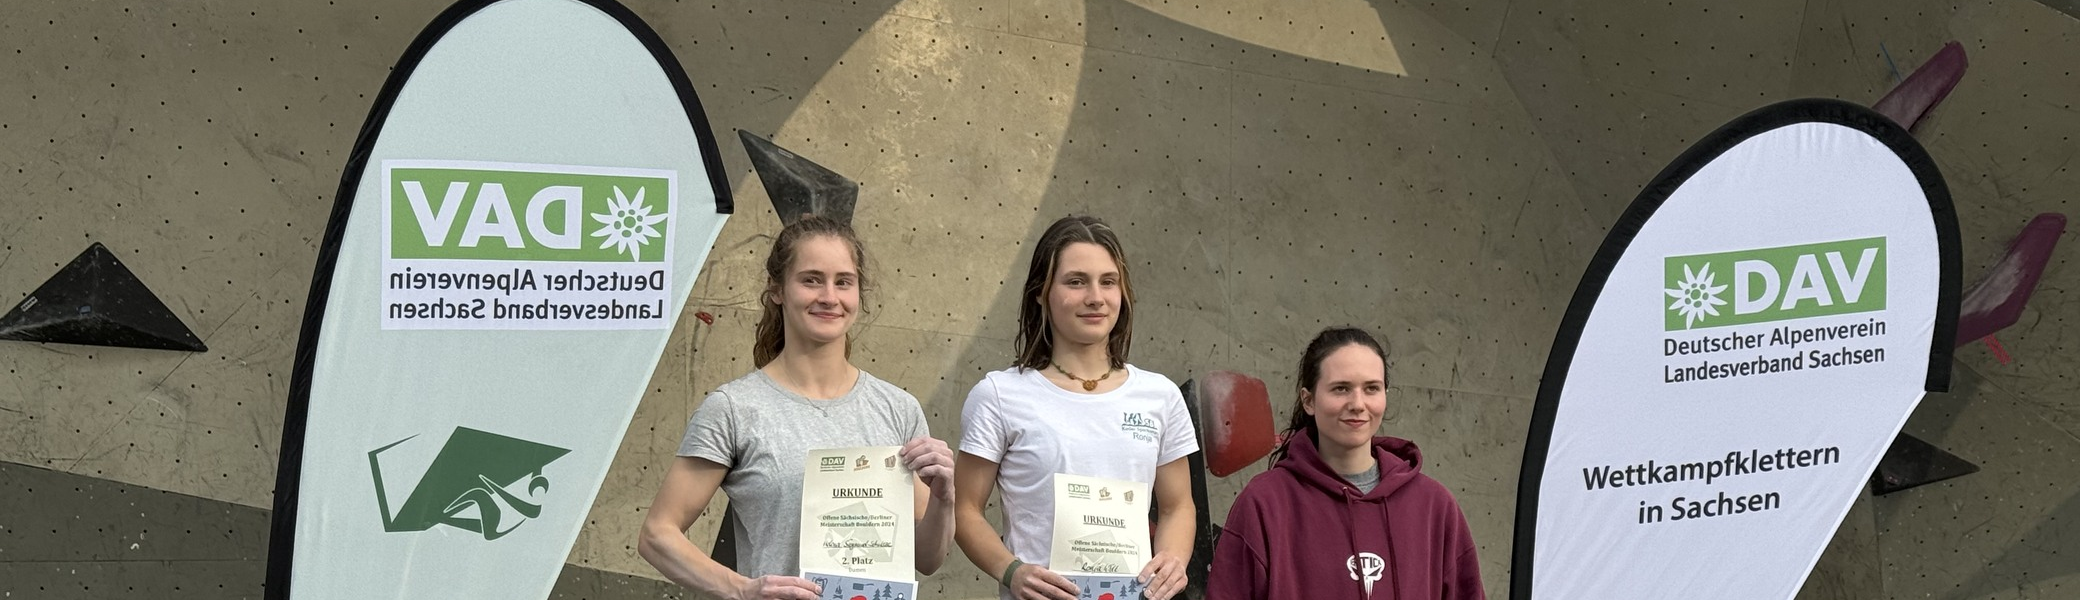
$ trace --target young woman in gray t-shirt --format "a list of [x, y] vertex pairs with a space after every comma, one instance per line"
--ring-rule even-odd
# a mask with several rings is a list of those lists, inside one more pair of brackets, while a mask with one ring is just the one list
[[[768, 282], [760, 298], [763, 311], [754, 348], [756, 370], [715, 390], [694, 413], [683, 441], [646, 518], [638, 546], [639, 554], [670, 580], [714, 598], [816, 600], [822, 590], [797, 574], [803, 460], [810, 449], [901, 444], [900, 458], [918, 477], [915, 565], [920, 574], [931, 575], [942, 564], [953, 535], [953, 457], [947, 444], [929, 436], [921, 407], [913, 396], [849, 363], [849, 335], [861, 306], [861, 291], [866, 282], [863, 245], [849, 225], [812, 214], [782, 229], [766, 262]], [[726, 492], [738, 516], [739, 559], [735, 570], [722, 566], [684, 536], [718, 488]]]

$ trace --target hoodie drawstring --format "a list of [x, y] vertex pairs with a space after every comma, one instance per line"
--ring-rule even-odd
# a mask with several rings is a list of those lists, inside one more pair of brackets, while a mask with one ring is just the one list
[[[1350, 550], [1347, 566], [1359, 588], [1361, 598], [1387, 600], [1408, 598], [1398, 560], [1397, 536], [1392, 527], [1389, 500], [1406, 484], [1420, 480], [1420, 454], [1412, 443], [1397, 438], [1375, 437], [1372, 444], [1378, 480], [1371, 491], [1359, 492], [1350, 480], [1328, 465], [1309, 436], [1294, 436], [1286, 440], [1288, 452], [1272, 468], [1285, 471], [1299, 484], [1341, 500], [1340, 519], [1344, 524], [1346, 542]], [[1369, 557], [1381, 562], [1380, 571], [1368, 577], [1360, 563], [1367, 558], [1360, 545], [1354, 512], [1364, 503], [1372, 503], [1380, 516], [1379, 526], [1386, 530], [1384, 556], [1373, 555]], [[1378, 593], [1377, 587], [1383, 580], [1390, 591]], [[1372, 530], [1368, 527], [1365, 539], [1378, 541]], [[1428, 579], [1419, 575], [1418, 588]]]
[[[1386, 554], [1383, 558], [1382, 577], [1390, 594], [1384, 598], [1395, 600], [1402, 598], [1399, 586], [1402, 579], [1399, 575], [1395, 552], [1395, 544], [1389, 511], [1384, 502], [1364, 502], [1362, 498], [1358, 502], [1373, 505], [1379, 512], [1382, 524], [1386, 534]], [[1351, 517], [1354, 490], [1346, 486], [1341, 496], [1346, 508], [1341, 513], [1344, 518], [1347, 541], [1350, 545], [1354, 564], [1360, 565], [1357, 574], [1363, 592], [1360, 597], [1372, 598], [1372, 590], [1363, 590], [1362, 562], [1359, 558], [1359, 547], [1356, 540], [1354, 523]]]
[[1346, 485], [1342, 489], [1341, 498], [1345, 506], [1343, 510], [1338, 511], [1345, 523], [1344, 529], [1350, 549], [1350, 565], [1353, 578], [1360, 587], [1360, 597], [1369, 600], [1371, 591], [1365, 580], [1364, 565], [1360, 555], [1360, 548], [1355, 536], [1355, 524], [1351, 514], [1354, 490]]
[[1395, 542], [1390, 517], [1390, 512], [1383, 501], [1375, 504], [1380, 513], [1382, 522], [1386, 531], [1386, 539], [1385, 574], [1390, 576], [1390, 589], [1394, 590], [1393, 598], [1398, 600], [1401, 596], [1399, 586], [1401, 579], [1398, 572], [1398, 564], [1395, 557]]

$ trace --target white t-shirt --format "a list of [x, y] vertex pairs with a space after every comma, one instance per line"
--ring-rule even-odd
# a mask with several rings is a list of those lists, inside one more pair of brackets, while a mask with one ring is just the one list
[[960, 451], [996, 462], [1006, 524], [1005, 541], [1018, 560], [1045, 566], [1050, 558], [1053, 529], [1053, 474], [1064, 473], [1154, 484], [1156, 468], [1199, 451], [1197, 437], [1179, 387], [1164, 376], [1128, 365], [1123, 373], [1128, 379], [1117, 389], [1100, 394], [1079, 394], [1059, 388], [1038, 371], [1014, 368], [988, 373], [970, 392], [963, 407]]

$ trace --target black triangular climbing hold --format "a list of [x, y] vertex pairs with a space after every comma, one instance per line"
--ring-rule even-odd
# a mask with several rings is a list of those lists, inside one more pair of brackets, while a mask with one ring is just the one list
[[1872, 478], [1872, 490], [1875, 495], [1883, 495], [1973, 473], [1979, 470], [1976, 465], [1906, 433], [1900, 433], [1881, 459]]
[[747, 131], [738, 130], [739, 136], [769, 197], [784, 225], [793, 223], [806, 214], [812, 213], [850, 224], [859, 188], [858, 184], [833, 171]]
[[112, 253], [98, 241], [51, 277], [4, 316], [0, 316], [0, 340], [10, 340], [204, 352], [208, 348]]

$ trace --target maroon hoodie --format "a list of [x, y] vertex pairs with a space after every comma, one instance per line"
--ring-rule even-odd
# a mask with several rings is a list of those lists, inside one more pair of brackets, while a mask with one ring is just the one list
[[1474, 544], [1461, 511], [1447, 488], [1420, 472], [1420, 454], [1413, 442], [1391, 437], [1374, 437], [1372, 449], [1380, 471], [1380, 482], [1371, 492], [1362, 494], [1323, 461], [1310, 435], [1292, 435], [1285, 458], [1251, 480], [1234, 502], [1214, 553], [1207, 597], [1211, 600], [1361, 599], [1384, 600], [1431, 599], [1484, 599]]

